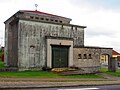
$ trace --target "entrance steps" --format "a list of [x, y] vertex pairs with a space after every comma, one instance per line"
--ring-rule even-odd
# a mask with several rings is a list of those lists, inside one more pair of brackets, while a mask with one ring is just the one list
[[51, 71], [59, 73], [61, 75], [72, 75], [85, 74], [84, 70], [80, 68], [53, 68]]
[[61, 72], [70, 71], [74, 71], [79, 69], [73, 68], [54, 68], [50, 71], [57, 72]]
[[73, 68], [53, 68], [51, 71], [59, 73], [61, 75], [74, 75], [87, 74], [96, 74], [94, 73], [99, 72], [99, 67], [83, 67], [85, 68], [81, 67], [82, 68], [75, 67], [71, 67]]

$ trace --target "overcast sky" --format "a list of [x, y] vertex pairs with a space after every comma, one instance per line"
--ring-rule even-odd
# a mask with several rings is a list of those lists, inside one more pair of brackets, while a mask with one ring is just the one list
[[35, 10], [35, 4], [38, 4], [38, 10], [40, 11], [49, 13], [66, 17], [71, 18], [72, 20], [71, 24], [74, 24], [86, 26], [88, 27], [85, 30], [85, 46], [93, 46], [106, 47], [110, 47], [119, 52], [120, 52], [120, 12], [120, 0], [0, 0], [0, 12], [1, 10], [0, 17], [0, 44], [4, 45], [4, 31], [5, 27], [3, 22], [6, 20], [15, 13], [20, 10]]

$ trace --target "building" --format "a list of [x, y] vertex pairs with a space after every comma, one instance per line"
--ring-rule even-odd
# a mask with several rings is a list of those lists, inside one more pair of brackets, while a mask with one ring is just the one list
[[100, 63], [100, 55], [105, 53], [109, 56], [108, 58], [109, 60], [112, 54], [112, 48], [91, 47], [84, 46], [84, 30], [87, 26], [82, 26], [70, 24], [71, 19], [69, 18], [64, 17], [56, 15], [46, 13], [38, 11], [20, 10], [12, 16], [7, 20], [5, 22], [5, 63], [7, 67], [15, 67], [19, 69], [17, 70], [27, 70], [36, 69], [40, 70], [44, 67], [55, 68], [71, 67], [72, 66], [81, 68], [88, 72], [97, 72], [99, 69], [101, 64]]
[[117, 62], [117, 64], [120, 68], [120, 53], [116, 52], [118, 51], [112, 50], [112, 56]]
[[116, 58], [116, 60], [118, 56], [119, 58], [120, 54], [120, 53], [116, 52], [118, 51], [112, 50], [112, 57]]

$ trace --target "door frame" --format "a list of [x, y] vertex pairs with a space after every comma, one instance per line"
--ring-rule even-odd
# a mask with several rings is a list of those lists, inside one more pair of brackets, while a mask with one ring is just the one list
[[52, 37], [54, 38], [50, 37], [48, 37], [46, 38], [47, 44], [47, 54], [46, 52], [47, 56], [46, 54], [47, 58], [46, 64], [48, 64], [45, 66], [52, 68], [52, 45], [57, 45], [60, 46], [58, 45], [65, 46], [69, 46], [68, 55], [69, 55], [68, 58], [68, 67], [71, 66], [73, 66], [73, 39], [65, 38], [56, 38]]

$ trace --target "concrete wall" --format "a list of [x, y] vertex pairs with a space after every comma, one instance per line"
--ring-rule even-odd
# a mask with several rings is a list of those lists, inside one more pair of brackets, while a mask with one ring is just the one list
[[69, 38], [73, 38], [74, 42], [73, 43], [74, 46], [83, 46], [84, 44], [84, 33], [83, 28], [73, 26], [61, 25], [49, 23], [36, 22], [32, 21], [23, 20], [19, 20], [18, 35], [18, 64], [21, 69], [26, 68], [26, 69], [35, 68], [40, 68], [46, 65], [47, 59], [47, 52], [46, 36], [58, 37]]
[[18, 22], [14, 21], [13, 21], [9, 22], [9, 23], [4, 26], [6, 26], [5, 31], [5, 53], [4, 51], [5, 57], [5, 66], [10, 67], [17, 67], [18, 61], [18, 35], [17, 37], [18, 31], [17, 33], [18, 29], [17, 31], [18, 27]]
[[[95, 67], [93, 66], [97, 67], [95, 66], [100, 66], [100, 56], [99, 58], [100, 54], [100, 49], [96, 49], [84, 48], [74, 48], [73, 56], [74, 60], [74, 65], [78, 67]], [[87, 58], [84, 58], [85, 53], [87, 56]], [[79, 54], [81, 54], [81, 58], [79, 58]], [[89, 56], [91, 53], [91, 58], [89, 58]]]
[[74, 61], [73, 62], [74, 66], [81, 68], [87, 72], [87, 73], [91, 73], [98, 72], [101, 66], [100, 61], [100, 55], [104, 53], [108, 54], [109, 56], [109, 60], [112, 54], [112, 49], [111, 48], [107, 49], [109, 48], [104, 49], [106, 48], [102, 48], [90, 47], [92, 48], [88, 47], [84, 47], [82, 48], [78, 47], [73, 49], [74, 50], [73, 53], [73, 59]]

